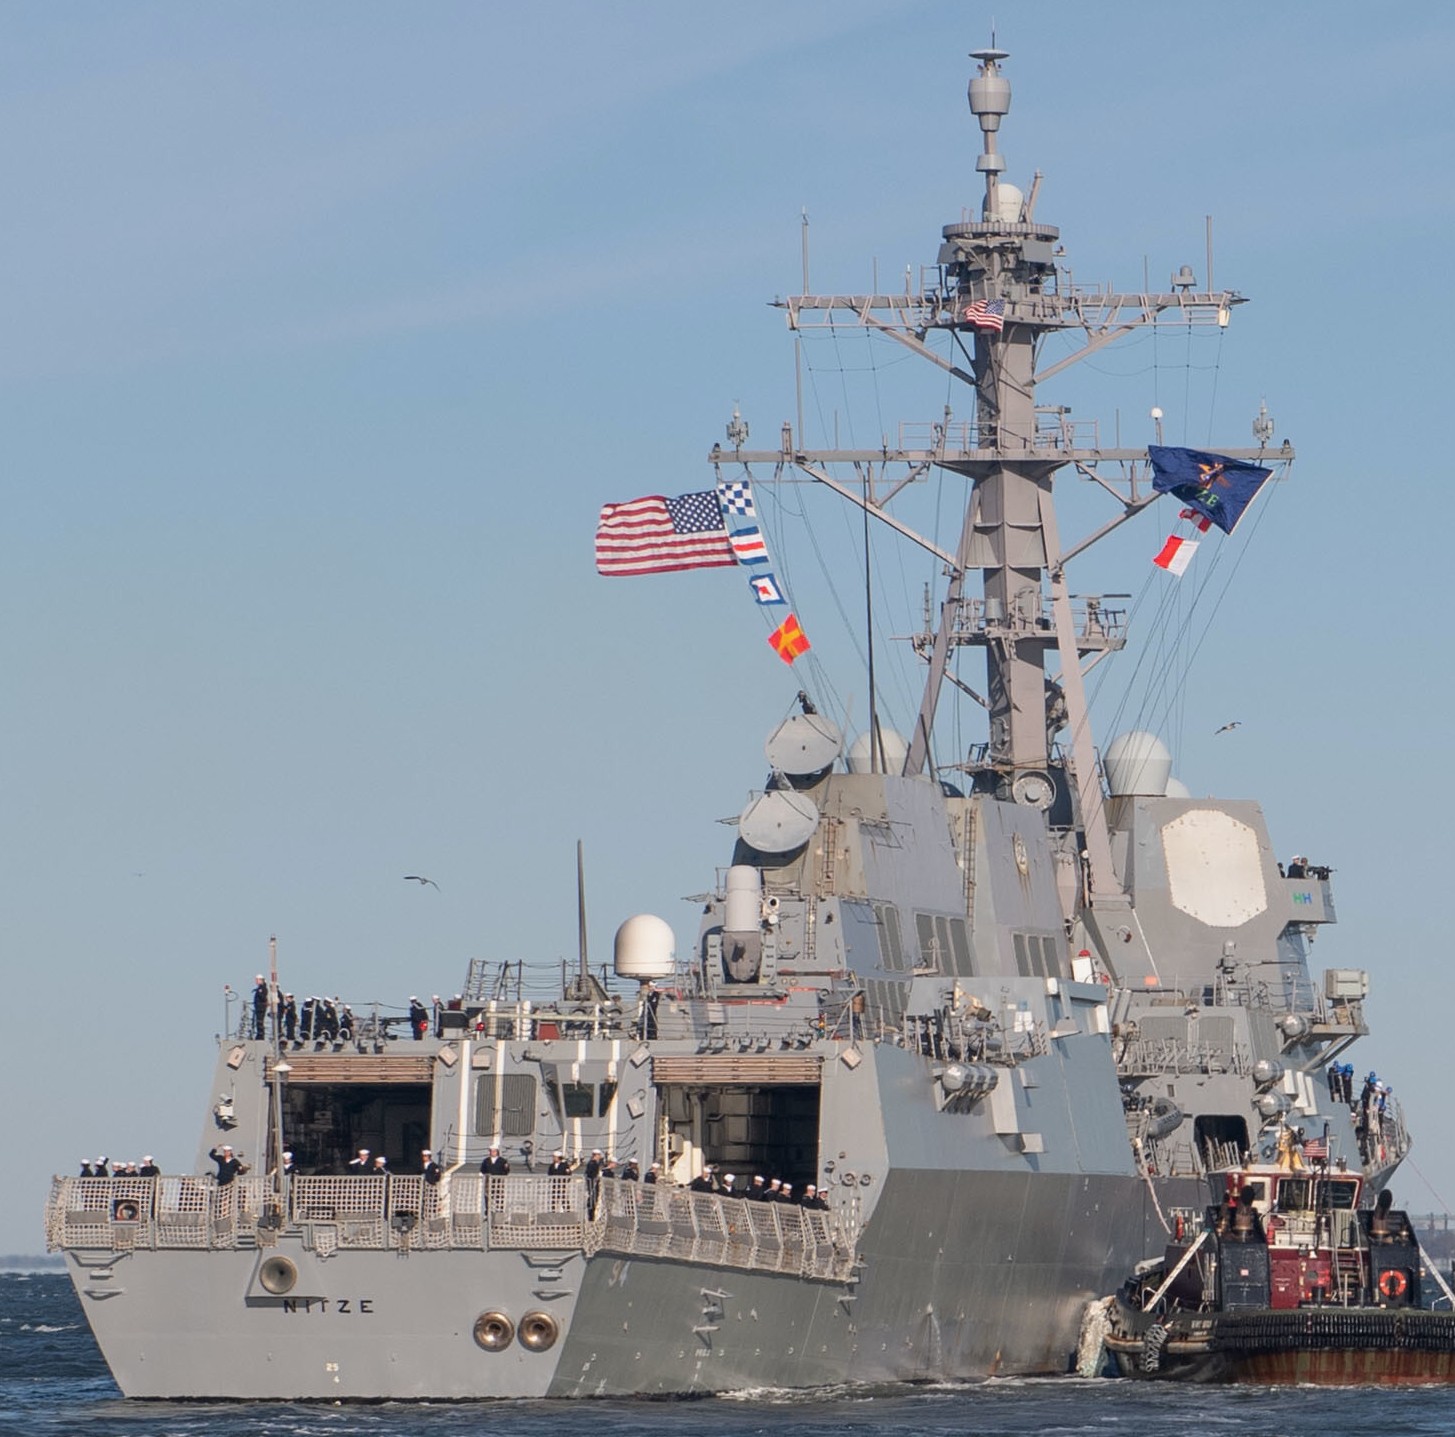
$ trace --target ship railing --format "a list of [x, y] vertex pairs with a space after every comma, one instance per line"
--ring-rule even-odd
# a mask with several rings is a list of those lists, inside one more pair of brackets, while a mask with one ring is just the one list
[[47, 1249], [100, 1249], [117, 1251], [158, 1247], [203, 1249], [235, 1244], [231, 1202], [217, 1202], [229, 1189], [217, 1189], [210, 1180], [194, 1176], [124, 1177], [99, 1178], [55, 1177], [46, 1209]]
[[595, 1224], [597, 1249], [627, 1255], [651, 1256], [723, 1267], [777, 1272], [841, 1282], [851, 1277], [856, 1259], [856, 1225], [846, 1208], [841, 1212], [811, 1210], [787, 1203], [761, 1202], [658, 1184], [617, 1181], [602, 1183]]
[[244, 1176], [223, 1187], [203, 1176], [54, 1178], [45, 1216], [47, 1250], [222, 1249], [273, 1245], [284, 1228], [301, 1229], [306, 1246], [324, 1255], [351, 1249], [446, 1249], [606, 1251], [843, 1281], [851, 1277], [856, 1258], [857, 1209], [851, 1201], [828, 1212], [609, 1178], [590, 1185], [582, 1174], [560, 1177], [529, 1175], [496, 1177], [456, 1174], [435, 1186], [416, 1176], [297, 1176], [290, 1182], [291, 1212], [283, 1215], [271, 1176]]
[[591, 1202], [586, 1178], [580, 1174], [558, 1177], [530, 1175], [494, 1176], [470, 1180], [479, 1183], [484, 1245], [491, 1249], [588, 1249]]
[[1236, 1043], [1229, 1047], [1214, 1043], [1187, 1044], [1174, 1039], [1141, 1039], [1128, 1042], [1118, 1051], [1117, 1066], [1120, 1077], [1150, 1077], [1164, 1074], [1223, 1073], [1246, 1076], [1251, 1068], [1251, 1059], [1245, 1046]]

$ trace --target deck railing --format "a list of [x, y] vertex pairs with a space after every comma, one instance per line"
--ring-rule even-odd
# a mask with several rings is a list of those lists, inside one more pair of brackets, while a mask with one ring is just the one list
[[220, 1250], [274, 1246], [283, 1231], [298, 1232], [305, 1246], [324, 1257], [340, 1250], [470, 1249], [605, 1252], [846, 1281], [855, 1269], [858, 1214], [853, 1200], [830, 1212], [614, 1179], [589, 1185], [584, 1175], [487, 1177], [456, 1173], [434, 1186], [419, 1176], [296, 1177], [290, 1183], [290, 1211], [284, 1213], [271, 1178], [247, 1175], [222, 1188], [205, 1176], [54, 1178], [46, 1214], [47, 1249], [104, 1252], [186, 1248]]

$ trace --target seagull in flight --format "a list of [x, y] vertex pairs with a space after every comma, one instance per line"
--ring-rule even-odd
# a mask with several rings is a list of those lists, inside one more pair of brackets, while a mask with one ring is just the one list
[[1242, 721], [1231, 721], [1221, 726], [1215, 730], [1215, 736], [1221, 733], [1234, 730], [1242, 725]]
[[404, 881], [413, 881], [423, 885], [433, 886], [438, 890], [439, 886], [435, 881], [428, 877], [417, 875], [404, 875]]

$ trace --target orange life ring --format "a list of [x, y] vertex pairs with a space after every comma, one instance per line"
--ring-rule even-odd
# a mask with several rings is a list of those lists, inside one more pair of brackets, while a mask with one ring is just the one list
[[1407, 1290], [1408, 1282], [1406, 1275], [1402, 1270], [1394, 1269], [1388, 1269], [1381, 1276], [1378, 1284], [1381, 1294], [1388, 1299], [1395, 1299], [1404, 1295]]
[[1184, 1217], [1179, 1213], [1175, 1218], [1175, 1240], [1182, 1241], [1185, 1235], [1185, 1226]]

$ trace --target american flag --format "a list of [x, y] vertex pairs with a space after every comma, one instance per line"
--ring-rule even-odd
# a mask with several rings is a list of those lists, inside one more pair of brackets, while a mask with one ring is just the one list
[[652, 496], [602, 507], [595, 536], [596, 567], [599, 573], [612, 577], [669, 572], [698, 568], [735, 566], [736, 562], [715, 492], [709, 490], [670, 498]]
[[1001, 299], [978, 300], [968, 305], [963, 312], [962, 319], [978, 329], [999, 332], [1003, 330], [1005, 311], [1005, 301]]
[[1305, 1138], [1302, 1147], [1303, 1155], [1307, 1160], [1317, 1162], [1327, 1162], [1329, 1158], [1329, 1145], [1326, 1138]]

